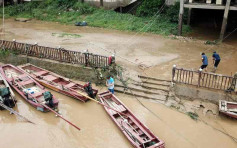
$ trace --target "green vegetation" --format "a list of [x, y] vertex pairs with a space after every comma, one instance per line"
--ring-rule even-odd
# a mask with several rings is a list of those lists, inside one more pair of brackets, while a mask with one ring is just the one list
[[[163, 14], [155, 15], [160, 8], [160, 7], [164, 2], [164, 0], [144, 0], [143, 4], [138, 8], [136, 15], [126, 14], [117, 13], [111, 10], [106, 10], [99, 8], [95, 8], [90, 6], [86, 3], [81, 3], [76, 0], [45, 0], [42, 2], [30, 2], [6, 7], [5, 10], [6, 17], [15, 17], [34, 18], [39, 20], [48, 21], [59, 22], [63, 24], [75, 24], [76, 22], [87, 21], [89, 26], [98, 27], [108, 28], [120, 30], [125, 30], [139, 32], [147, 32], [165, 35], [177, 34], [177, 22], [179, 5], [177, 4], [169, 8], [164, 9]], [[189, 27], [184, 25], [183, 29], [184, 33], [190, 31]]]
[[198, 116], [199, 117], [197, 113], [189, 112], [186, 114], [191, 117], [189, 118], [192, 118], [194, 120], [198, 120]]

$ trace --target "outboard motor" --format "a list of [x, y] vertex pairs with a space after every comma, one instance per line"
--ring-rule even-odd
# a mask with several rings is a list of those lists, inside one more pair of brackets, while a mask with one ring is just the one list
[[[6, 88], [0, 88], [0, 98], [1, 96], [0, 102], [9, 107], [12, 108], [15, 106], [15, 100], [11, 98], [11, 96], [10, 91], [8, 87], [4, 87]], [[0, 109], [2, 109], [1, 107]]]
[[90, 97], [94, 99], [95, 98], [91, 84], [91, 82], [89, 82], [84, 85], [84, 89], [88, 95]]
[[48, 91], [47, 91], [43, 93], [45, 101], [46, 101], [46, 105], [50, 107], [50, 108], [54, 108], [55, 104], [54, 106], [53, 99], [53, 95]]

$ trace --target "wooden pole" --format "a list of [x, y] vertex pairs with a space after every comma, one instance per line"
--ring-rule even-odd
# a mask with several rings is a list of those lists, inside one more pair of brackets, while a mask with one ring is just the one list
[[100, 0], [100, 7], [103, 7], [103, 0]]
[[61, 115], [46, 105], [42, 103], [40, 103], [40, 104], [49, 110], [54, 113], [59, 117], [74, 127], [79, 130], [80, 130], [80, 128], [71, 122], [66, 119]]
[[180, 36], [182, 35], [182, 31], [183, 19], [184, 5], [184, 0], [180, 0], [180, 6], [179, 19], [178, 33], [179, 37]]
[[189, 8], [188, 15], [187, 25], [190, 26], [191, 16], [191, 14], [192, 8]]
[[228, 17], [230, 6], [231, 0], [227, 0], [225, 9], [224, 14], [222, 25], [220, 36], [220, 41], [222, 42], [223, 41], [226, 29]]
[[176, 65], [173, 65], [172, 74], [172, 82], [174, 82], [175, 75]]

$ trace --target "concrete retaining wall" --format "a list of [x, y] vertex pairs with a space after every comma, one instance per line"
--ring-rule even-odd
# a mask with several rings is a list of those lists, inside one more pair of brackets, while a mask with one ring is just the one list
[[211, 89], [199, 88], [195, 86], [188, 85], [182, 84], [175, 84], [173, 88], [172, 88], [177, 96], [182, 98], [183, 97], [187, 99], [193, 100], [196, 99], [200, 99], [205, 101], [206, 100], [210, 101], [216, 104], [218, 104], [219, 100], [223, 100], [232, 101], [236, 102], [237, 100], [237, 94], [233, 92], [231, 93], [227, 93], [223, 91], [219, 91]]

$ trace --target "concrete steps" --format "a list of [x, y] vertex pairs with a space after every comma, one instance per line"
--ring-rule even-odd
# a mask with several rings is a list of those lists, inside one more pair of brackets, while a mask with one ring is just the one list
[[137, 91], [132, 90], [132, 92], [129, 90], [125, 88], [120, 87], [116, 87], [115, 90], [116, 92], [123, 93], [125, 94], [134, 96], [143, 98], [155, 100], [166, 101], [166, 96], [164, 95], [152, 94], [148, 94], [143, 92]]
[[171, 82], [166, 80], [157, 79], [148, 77], [139, 76], [140, 80], [141, 80], [140, 82], [134, 81], [131, 80], [127, 85], [128, 86], [124, 86], [122, 83], [118, 82], [116, 83], [115, 87], [115, 91], [119, 93], [123, 93], [129, 95], [135, 96], [137, 97], [155, 100], [165, 102], [167, 99], [169, 92], [169, 87]]

